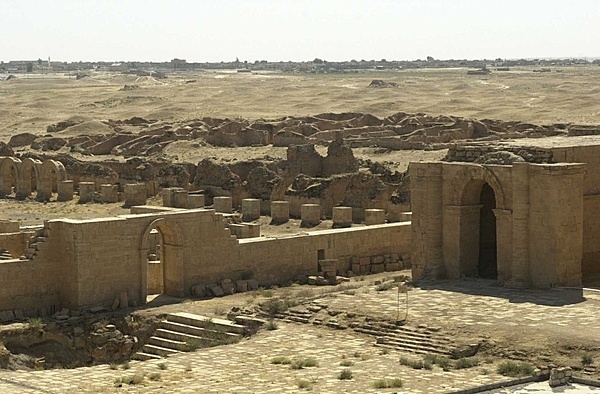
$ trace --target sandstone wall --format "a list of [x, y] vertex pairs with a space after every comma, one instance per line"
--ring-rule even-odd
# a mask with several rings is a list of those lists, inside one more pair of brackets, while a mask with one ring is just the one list
[[591, 195], [583, 197], [583, 245], [582, 268], [582, 276], [584, 281], [598, 279], [600, 278], [600, 195]]

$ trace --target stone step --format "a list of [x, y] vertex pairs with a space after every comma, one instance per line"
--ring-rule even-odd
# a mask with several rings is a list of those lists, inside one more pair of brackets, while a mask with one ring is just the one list
[[244, 326], [236, 324], [228, 320], [216, 318], [211, 318], [204, 316], [183, 312], [169, 314], [167, 317], [167, 321], [185, 324], [196, 327], [204, 328], [208, 327], [209, 329], [218, 331], [221, 330], [232, 333], [243, 335], [246, 330]]
[[181, 341], [160, 337], [155, 335], [150, 338], [147, 344], [177, 351], [182, 352], [188, 350], [188, 346], [186, 346], [186, 341]]
[[192, 326], [187, 324], [170, 321], [164, 321], [160, 323], [160, 327], [167, 330], [187, 334], [194, 336], [201, 337], [213, 339], [222, 339], [234, 337], [238, 338], [242, 336], [240, 334], [217, 330], [213, 330], [201, 327]]
[[400, 340], [407, 340], [425, 342], [439, 345], [444, 346], [449, 344], [448, 340], [442, 337], [437, 338], [430, 336], [423, 336], [410, 333], [396, 332], [389, 332], [377, 330], [361, 327], [356, 327], [355, 331], [374, 336], [387, 337], [391, 339]]
[[157, 355], [162, 357], [166, 357], [173, 354], [177, 354], [181, 352], [179, 351], [150, 344], [146, 344], [141, 348], [141, 352], [151, 354]]
[[450, 352], [441, 350], [436, 348], [422, 347], [409, 346], [405, 346], [394, 344], [389, 344], [386, 343], [382, 344], [374, 344], [378, 347], [383, 347], [397, 350], [404, 351], [417, 354], [437, 354], [446, 356], [450, 356]]
[[[204, 338], [200, 336], [170, 330], [162, 328], [158, 328], [154, 333], [154, 337], [163, 338], [174, 341], [183, 342], [184, 344], [191, 341], [195, 341], [201, 344], [201, 345], [210, 346], [216, 342], [216, 340], [209, 338]], [[180, 350], [186, 350], [184, 349], [177, 349]]]
[[142, 352], [138, 352], [133, 355], [133, 359], [136, 360], [140, 361], [155, 360], [161, 359], [164, 358], [158, 355]]
[[424, 343], [414, 343], [402, 341], [385, 340], [384, 344], [395, 346], [396, 348], [408, 350], [413, 351], [424, 351], [429, 353], [446, 354], [450, 354], [450, 348], [440, 347]]

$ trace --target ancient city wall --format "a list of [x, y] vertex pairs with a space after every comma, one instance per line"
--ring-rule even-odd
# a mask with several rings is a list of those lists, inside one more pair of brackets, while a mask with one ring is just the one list
[[26, 260], [10, 260], [0, 263], [0, 285], [3, 289], [0, 298], [0, 311], [26, 310], [29, 316], [50, 313], [60, 308], [79, 309], [98, 306], [111, 307], [117, 298], [131, 306], [145, 302], [148, 290], [159, 286], [155, 272], [149, 272], [147, 254], [156, 235], [152, 230], [159, 230], [163, 241], [161, 261], [165, 294], [181, 297], [190, 295], [192, 286], [218, 282], [224, 279], [238, 280], [250, 275], [262, 285], [286, 283], [302, 275], [314, 275], [319, 271], [318, 258], [340, 259], [340, 269], [349, 269], [351, 257], [366, 257], [385, 254], [409, 255], [410, 251], [410, 222], [322, 231], [283, 238], [259, 238], [239, 240], [232, 236], [222, 215], [206, 209], [152, 213], [88, 220], [75, 220], [65, 219], [48, 221], [27, 244]]

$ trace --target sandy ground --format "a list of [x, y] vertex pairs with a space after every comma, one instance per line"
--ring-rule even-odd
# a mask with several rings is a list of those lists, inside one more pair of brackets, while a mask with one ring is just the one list
[[[556, 69], [549, 73], [534, 73], [532, 68], [515, 68], [508, 72], [495, 72], [487, 76], [468, 76], [465, 69], [434, 69], [367, 72], [354, 74], [289, 74], [271, 73], [253, 74], [209, 71], [193, 73], [171, 74], [164, 80], [108, 73], [94, 73], [85, 79], [75, 80], [74, 75], [53, 74], [45, 75], [18, 75], [18, 79], [0, 82], [0, 138], [5, 139], [15, 133], [25, 132], [44, 133], [47, 125], [75, 116], [94, 119], [123, 119], [135, 116], [170, 121], [198, 118], [206, 116], [221, 117], [270, 118], [297, 115], [307, 115], [325, 112], [363, 112], [384, 116], [400, 111], [524, 121], [538, 123], [570, 122], [577, 123], [600, 123], [600, 67], [582, 66]], [[398, 88], [382, 89], [367, 88], [372, 79], [382, 79], [398, 83]], [[130, 91], [119, 91], [126, 84], [140, 87]]]

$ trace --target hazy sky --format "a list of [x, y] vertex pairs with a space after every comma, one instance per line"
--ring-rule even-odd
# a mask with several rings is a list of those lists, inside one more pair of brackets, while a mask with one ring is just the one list
[[600, 0], [269, 0], [0, 0], [0, 60], [51, 58], [63, 61], [103, 61], [137, 60], [167, 61], [175, 57], [191, 61], [270, 60], [311, 60], [317, 57], [330, 61], [339, 60], [364, 59], [411, 60], [432, 56], [439, 59], [461, 59], [541, 57], [600, 57]]

